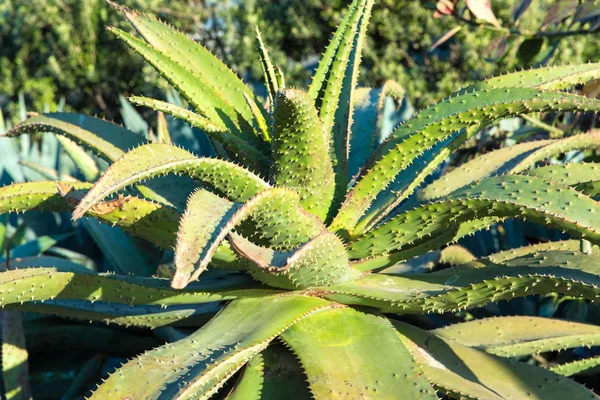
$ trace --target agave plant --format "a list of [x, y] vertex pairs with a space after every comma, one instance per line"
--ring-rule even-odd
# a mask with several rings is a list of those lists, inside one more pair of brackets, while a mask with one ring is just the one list
[[[579, 135], [565, 139], [529, 142], [481, 156], [412, 195], [431, 173], [469, 138], [501, 118], [531, 112], [600, 112], [600, 101], [565, 91], [570, 87], [600, 77], [600, 64], [554, 67], [518, 72], [490, 79], [464, 89], [422, 111], [387, 135], [378, 121], [382, 99], [388, 94], [403, 95], [392, 82], [378, 90], [357, 89], [361, 51], [373, 0], [354, 0], [337, 29], [307, 90], [286, 87], [282, 73], [271, 62], [259, 36], [259, 46], [269, 97], [266, 107], [234, 73], [200, 45], [152, 17], [118, 7], [144, 39], [110, 28], [116, 35], [154, 66], [188, 102], [191, 109], [152, 99], [133, 97], [131, 101], [172, 115], [202, 129], [211, 139], [218, 157], [201, 157], [168, 143], [153, 143], [113, 123], [86, 116], [61, 113], [33, 116], [7, 132], [8, 137], [47, 130], [70, 139], [110, 164], [95, 183], [58, 181], [14, 184], [0, 189], [0, 211], [13, 213], [35, 209], [73, 212], [73, 220], [88, 216], [119, 227], [164, 249], [175, 249], [173, 279], [90, 273], [70, 266], [31, 262], [0, 273], [0, 303], [8, 310], [32, 311], [149, 329], [184, 323], [200, 327], [195, 332], [133, 358], [105, 379], [92, 394], [91, 399], [286, 398], [438, 398], [438, 392], [451, 397], [564, 399], [595, 398], [591, 391], [565, 377], [591, 369], [599, 360], [587, 359], [547, 369], [514, 360], [518, 357], [597, 343], [600, 331], [596, 326], [541, 318], [508, 317], [465, 322], [430, 331], [420, 328], [415, 316], [461, 310], [528, 295], [561, 295], [595, 302], [600, 295], [600, 232], [600, 206], [597, 201], [600, 166], [590, 163], [535, 168], [539, 161], [572, 149], [598, 148], [598, 134]], [[430, 273], [400, 269], [397, 263], [437, 250], [474, 232], [514, 217], [568, 232], [574, 240], [525, 247], [474, 261], [466, 252], [453, 252], [453, 268]]]

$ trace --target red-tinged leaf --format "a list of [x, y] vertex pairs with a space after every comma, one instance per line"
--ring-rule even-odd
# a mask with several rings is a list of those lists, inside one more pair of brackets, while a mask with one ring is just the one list
[[455, 5], [454, 1], [450, 0], [439, 0], [436, 4], [436, 8], [438, 13], [444, 15], [450, 15], [454, 11]]
[[524, 13], [529, 7], [531, 3], [531, 0], [520, 0], [515, 7], [513, 11], [513, 21], [516, 27], [518, 24], [519, 20]]
[[542, 26], [542, 30], [546, 29], [550, 24], [554, 24], [562, 21], [570, 16], [574, 14], [578, 6], [579, 2], [578, 0], [559, 0], [561, 1], [556, 1], [550, 9]]
[[492, 10], [491, 5], [489, 0], [466, 0], [466, 4], [468, 8], [471, 12], [477, 19], [485, 21], [496, 27], [500, 28], [500, 24], [496, 18]]
[[434, 43], [433, 43], [429, 49], [429, 51], [432, 51], [447, 41], [453, 36], [461, 30], [462, 28], [461, 26], [457, 26], [447, 32], [443, 35]]

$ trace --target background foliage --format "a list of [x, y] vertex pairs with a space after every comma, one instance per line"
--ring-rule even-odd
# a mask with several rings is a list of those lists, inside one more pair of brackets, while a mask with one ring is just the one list
[[[0, 108], [15, 115], [17, 94], [24, 91], [29, 108], [41, 111], [44, 105], [54, 109], [62, 96], [66, 98], [67, 109], [118, 118], [119, 93], [155, 96], [166, 86], [141, 58], [131, 53], [104, 28], [107, 24], [130, 30], [102, 0], [44, 0], [41, 7], [30, 7], [30, 0], [8, 0], [0, 3]], [[600, 51], [598, 35], [580, 35], [554, 40], [550, 38], [531, 40], [521, 34], [507, 35], [488, 24], [474, 26], [449, 16], [435, 18], [435, 2], [381, 0], [374, 9], [364, 54], [361, 81], [365, 86], [378, 87], [387, 79], [395, 79], [403, 85], [417, 107], [421, 108], [463, 86], [488, 76], [522, 67], [556, 63], [589, 61]], [[339, 0], [232, 0], [220, 1], [198, 0], [122, 0], [120, 4], [142, 11], [149, 11], [189, 34], [231, 65], [246, 81], [257, 83], [263, 78], [256, 52], [254, 26], [258, 25], [274, 60], [284, 71], [291, 86], [305, 84], [339, 20], [346, 2]], [[541, 29], [555, 0], [532, 0], [528, 9], [519, 18], [518, 27], [533, 33]], [[492, 1], [494, 12], [503, 27], [513, 27], [516, 9], [523, 0]], [[570, 29], [572, 17], [545, 27], [548, 32]], [[460, 31], [432, 51], [431, 45], [455, 27], [461, 27]], [[464, 1], [458, 1], [456, 10], [464, 9]], [[584, 28], [591, 29], [589, 22]]]

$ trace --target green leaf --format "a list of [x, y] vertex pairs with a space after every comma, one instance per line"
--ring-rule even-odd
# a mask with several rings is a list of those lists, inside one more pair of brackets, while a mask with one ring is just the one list
[[[72, 234], [60, 234], [56, 235], [47, 235], [38, 237], [19, 246], [11, 249], [8, 255], [8, 259], [26, 257], [41, 254], [57, 243], [70, 236]], [[4, 263], [7, 257], [5, 256], [0, 256], [0, 263]]]
[[232, 391], [226, 397], [227, 400], [260, 400], [264, 382], [264, 361], [262, 353], [258, 353], [246, 364], [238, 381]]
[[256, 38], [258, 43], [258, 47], [260, 59], [263, 70], [265, 83], [267, 90], [269, 102], [273, 108], [276, 93], [279, 91], [279, 80], [276, 73], [273, 65], [269, 56], [268, 51], [263, 41], [261, 33], [259, 27], [255, 25]]
[[359, 271], [350, 266], [343, 244], [334, 234], [326, 230], [306, 243], [291, 251], [281, 252], [255, 245], [237, 234], [231, 234], [229, 240], [232, 247], [239, 256], [253, 262], [249, 267], [251, 273], [254, 278], [268, 285], [288, 289], [299, 289], [313, 287], [319, 287], [356, 280], [360, 275]]
[[522, 316], [509, 316], [511, 317], [488, 318], [455, 324], [429, 331], [437, 336], [447, 341], [455, 342], [465, 346], [480, 348], [489, 353], [504, 357], [516, 357], [585, 346], [594, 346], [600, 344], [600, 327], [592, 325], [549, 318]]
[[31, 134], [41, 132], [52, 132], [66, 137], [83, 147], [90, 150], [108, 162], [116, 161], [124, 152], [147, 142], [143, 137], [120, 126], [107, 121], [81, 114], [61, 113], [47, 113], [49, 114], [38, 115], [27, 119], [6, 132], [4, 136], [13, 137], [25, 134]]
[[169, 144], [173, 144], [173, 142], [169, 131], [168, 124], [167, 120], [164, 113], [160, 111], [157, 114], [157, 139], [158, 143]]
[[[198, 277], [205, 269], [220, 245], [229, 233], [240, 225], [240, 231], [250, 233], [251, 237], [257, 238], [276, 249], [295, 248], [298, 244], [307, 242], [319, 234], [328, 232], [319, 221], [299, 208], [298, 198], [295, 193], [283, 188], [274, 188], [262, 192], [242, 205], [232, 203], [209, 192], [201, 191], [192, 196], [180, 225], [175, 259], [177, 271], [173, 281], [173, 287], [180, 288]], [[335, 235], [330, 234], [324, 247], [337, 257], [334, 267], [343, 262], [347, 269], [347, 259], [343, 245]], [[324, 263], [332, 261], [326, 257], [322, 260]], [[322, 263], [317, 263], [319, 269], [323, 267]], [[284, 268], [286, 277], [289, 268]], [[332, 272], [332, 277], [338, 275]], [[203, 227], [199, 232], [198, 227]]]
[[440, 178], [422, 189], [419, 193], [419, 197], [423, 200], [431, 200], [445, 197], [460, 188], [487, 177], [508, 172], [517, 163], [531, 153], [536, 150], [552, 142], [548, 140], [537, 140], [535, 141], [522, 143], [512, 146], [499, 149], [479, 156], [465, 163], [445, 174]]
[[[86, 215], [94, 217], [104, 222], [117, 225], [133, 234], [151, 241], [160, 247], [169, 248], [174, 244], [180, 214], [174, 209], [160, 204], [130, 196], [119, 198], [98, 203], [88, 211]], [[0, 214], [12, 212], [20, 212], [32, 210], [51, 211], [71, 211], [84, 196], [84, 191], [93, 186], [89, 183], [55, 182], [29, 182], [31, 183], [13, 184], [0, 188]]]
[[385, 312], [407, 313], [444, 312], [481, 306], [492, 302], [537, 294], [542, 295], [565, 294], [573, 298], [597, 301], [600, 294], [599, 261], [598, 256], [576, 252], [558, 251], [549, 251], [521, 257], [506, 261], [500, 265], [489, 265], [484, 268], [449, 270], [441, 271], [433, 274], [398, 276], [379, 274], [371, 274], [353, 282], [328, 287], [325, 298], [346, 304], [364, 305], [378, 308]]
[[[251, 90], [230, 69], [208, 50], [185, 35], [151, 16], [116, 6], [125, 16], [155, 51], [142, 51], [141, 55], [169, 79], [177, 82], [173, 85], [183, 94], [189, 90], [193, 90], [186, 98], [192, 103], [206, 101], [201, 98], [203, 92], [220, 100], [214, 104], [218, 106], [218, 110], [230, 113], [227, 109], [234, 109], [236, 114], [241, 115], [250, 126], [256, 126], [252, 111], [245, 99], [244, 94], [258, 104]], [[127, 39], [128, 44], [138, 52], [142, 47]], [[153, 59], [147, 55], [161, 53], [160, 59], [168, 61], [157, 63], [158, 57]], [[172, 69], [178, 75], [180, 70], [182, 75], [178, 76], [168, 70], [170, 64], [178, 65]], [[179, 86], [179, 79], [189, 76], [189, 80], [182, 80]], [[127, 38], [127, 36], [113, 30], [119, 36]], [[264, 112], [264, 119], [268, 117]]]
[[119, 98], [121, 115], [123, 119], [124, 125], [130, 130], [144, 137], [148, 137], [149, 128], [147, 123], [127, 99], [120, 93]]
[[259, 150], [237, 135], [222, 127], [213, 123], [203, 116], [173, 104], [153, 99], [142, 97], [129, 97], [133, 103], [172, 115], [174, 117], [185, 121], [191, 125], [200, 129], [213, 139], [219, 142], [238, 159], [248, 167], [255, 170], [260, 173], [267, 171], [269, 163], [268, 158]]
[[328, 311], [309, 316], [283, 332], [281, 336], [283, 340], [297, 356], [308, 379], [309, 387], [315, 399], [339, 398], [356, 399], [366, 398], [389, 399], [397, 399], [400, 392], [404, 398], [425, 399], [437, 399], [436, 394], [422, 374], [403, 344], [397, 332], [385, 317], [355, 310], [351, 308], [335, 308]]
[[186, 210], [180, 222], [177, 237], [177, 243], [175, 253], [175, 263], [176, 271], [171, 285], [175, 288], [183, 288], [190, 282], [198, 279], [199, 275], [207, 268], [210, 260], [225, 237], [234, 226], [232, 218], [241, 205], [229, 201], [202, 189], [200, 189], [190, 196]]
[[335, 178], [333, 169], [329, 156], [329, 143], [328, 134], [324, 131], [312, 101], [306, 92], [296, 89], [287, 89], [276, 94], [275, 104], [272, 151], [274, 159], [273, 178], [278, 185], [287, 187], [297, 192], [300, 196], [302, 206], [308, 211], [324, 220], [328, 214], [332, 202], [335, 189]]
[[105, 197], [127, 187], [141, 182], [147, 179], [172, 173], [183, 173], [200, 182], [214, 188], [217, 192], [234, 201], [245, 201], [260, 192], [267, 189], [269, 185], [257, 176], [242, 167], [229, 162], [211, 158], [198, 158], [184, 150], [171, 145], [154, 143], [139, 147], [127, 153], [117, 161], [111, 165], [77, 206], [73, 214], [73, 219], [78, 219], [87, 211]]
[[206, 325], [188, 337], [146, 353], [128, 362], [107, 379], [93, 394], [91, 399], [101, 399], [113, 397], [116, 392], [121, 396], [135, 398], [156, 399], [163, 397], [174, 399], [192, 398], [207, 399], [221, 388], [225, 381], [257, 354], [285, 329], [310, 315], [330, 307], [330, 303], [322, 299], [300, 296], [274, 296], [265, 298], [247, 299], [232, 302]]
[[[327, 84], [320, 110], [320, 116], [323, 122], [323, 126], [326, 132], [332, 129], [333, 151], [335, 155], [335, 161], [334, 165], [336, 177], [336, 205], [341, 203], [346, 192], [349, 180], [348, 161], [349, 157], [351, 129], [353, 121], [355, 91], [357, 84], [361, 59], [368, 23], [370, 18], [374, 0], [367, 0], [359, 13], [361, 18], [357, 23], [352, 25], [353, 35], [352, 44], [346, 39], [337, 52]], [[351, 46], [350, 52], [346, 56], [347, 46]], [[331, 107], [335, 108], [333, 112], [329, 111]], [[333, 120], [330, 127], [329, 119]]]
[[354, 90], [352, 101], [353, 105], [353, 114], [349, 140], [349, 145], [348, 176], [350, 178], [357, 174], [359, 170], [385, 138], [384, 132], [386, 100], [391, 98], [397, 108], [401, 104], [404, 97], [404, 88], [394, 81], [388, 79], [381, 88], [375, 89], [361, 87]]
[[559, 375], [565, 376], [582, 375], [588, 375], [596, 373], [600, 364], [600, 357], [592, 357], [592, 358], [577, 360], [562, 364], [549, 368], [549, 370]]
[[357, 222], [378, 194], [386, 188], [400, 172], [404, 170], [427, 149], [464, 128], [468, 128], [471, 134], [501, 118], [526, 112], [549, 110], [571, 110], [594, 111], [600, 110], [600, 102], [585, 97], [555, 92], [546, 92], [534, 89], [522, 88], [500, 88], [462, 94], [455, 97], [448, 98], [426, 109], [394, 131], [390, 139], [383, 144], [368, 164], [347, 197], [330, 228], [335, 231], [352, 231]]
[[570, 64], [531, 69], [510, 73], [487, 79], [464, 88], [458, 93], [463, 93], [471, 91], [488, 89], [501, 88], [527, 87], [551, 90], [560, 90], [567, 89], [578, 84], [585, 83], [600, 78], [600, 63], [589, 63], [574, 65]]
[[5, 400], [26, 400], [31, 399], [31, 391], [29, 383], [28, 352], [26, 346], [21, 314], [13, 311], [2, 311], [0, 314], [0, 322], [2, 342], [1, 354], [2, 364], [2, 375], [4, 395]]
[[350, 257], [356, 259], [387, 253], [396, 249], [405, 249], [420, 240], [458, 230], [463, 222], [480, 219], [484, 217], [517, 218], [542, 224], [560, 229], [578, 237], [583, 237], [595, 243], [600, 243], [600, 232], [596, 232], [600, 224], [600, 205], [595, 201], [566, 186], [552, 183], [536, 177], [506, 175], [487, 178], [473, 185], [454, 192], [449, 199], [425, 205], [399, 215], [362, 236], [348, 246]]
[[405, 343], [428, 380], [440, 391], [452, 397], [463, 396], [485, 399], [534, 399], [545, 400], [570, 398], [571, 399], [594, 399], [593, 393], [581, 385], [552, 373], [541, 368], [511, 360], [503, 359], [476, 349], [445, 341], [435, 336], [410, 325], [397, 321], [393, 321], [394, 325], [405, 338]]
[[545, 146], [530, 154], [522, 160], [516, 165], [512, 167], [511, 172], [516, 173], [522, 172], [535, 166], [540, 161], [575, 150], [581, 151], [584, 150], [597, 149], [600, 145], [600, 135], [596, 131], [584, 134], [576, 135], [571, 137], [555, 141]]
[[157, 305], [161, 306], [198, 304], [209, 302], [233, 299], [240, 297], [267, 295], [276, 291], [261, 289], [259, 285], [249, 286], [248, 280], [242, 279], [224, 281], [216, 279], [207, 280], [201, 284], [191, 285], [187, 291], [170, 289], [168, 280], [153, 278], [146, 278], [104, 274], [97, 274], [78, 272], [64, 272], [52, 267], [38, 267], [5, 271], [0, 274], [1, 306], [16, 305], [15, 309], [19, 309], [18, 305], [26, 302], [50, 300], [83, 300], [132, 305]]
[[57, 139], [61, 145], [83, 175], [86, 181], [95, 181], [99, 175], [99, 170], [95, 160], [81, 147], [73, 141], [67, 137], [58, 135]]

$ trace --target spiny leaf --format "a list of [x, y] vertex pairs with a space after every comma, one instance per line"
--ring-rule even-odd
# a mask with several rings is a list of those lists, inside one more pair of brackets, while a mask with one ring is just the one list
[[57, 139], [83, 175], [86, 181], [95, 181], [99, 174], [99, 170], [95, 160], [81, 147], [68, 137], [59, 135]]
[[[174, 244], [177, 225], [180, 215], [177, 211], [169, 207], [149, 201], [130, 196], [119, 198], [98, 203], [87, 211], [87, 215], [92, 216], [104, 222], [117, 225], [135, 235], [148, 240], [163, 248], [169, 248]], [[12, 212], [22, 212], [31, 210], [54, 211], [71, 211], [83, 197], [85, 191], [93, 186], [89, 183], [55, 182], [29, 182], [31, 183], [14, 184], [0, 188], [0, 214]]]
[[301, 203], [306, 210], [318, 216], [321, 220], [325, 220], [332, 202], [335, 188], [334, 174], [329, 155], [329, 139], [321, 124], [315, 108], [312, 101], [306, 93], [297, 89], [287, 89], [276, 94], [273, 133], [273, 153], [274, 159], [273, 178], [276, 183], [295, 191], [300, 195]]
[[173, 144], [173, 142], [169, 130], [167, 120], [165, 116], [164, 112], [159, 111], [157, 114], [157, 142], [165, 144]]
[[175, 262], [176, 272], [172, 282], [172, 288], [183, 288], [190, 282], [197, 279], [200, 274], [207, 268], [209, 262], [220, 244], [234, 224], [229, 225], [232, 217], [241, 205], [229, 201], [200, 188], [188, 199], [188, 205], [179, 225], [175, 255]]
[[256, 37], [258, 45], [259, 54], [263, 70], [265, 82], [268, 94], [269, 102], [272, 106], [274, 103], [275, 96], [279, 89], [279, 84], [277, 76], [273, 65], [271, 61], [269, 56], [268, 51], [263, 41], [261, 33], [259, 27], [255, 26]]
[[[352, 34], [352, 43], [348, 35], [337, 52], [327, 84], [320, 110], [320, 116], [323, 122], [323, 127], [327, 133], [332, 129], [331, 138], [333, 142], [334, 164], [336, 179], [336, 207], [341, 203], [346, 192], [349, 179], [348, 165], [351, 129], [353, 120], [353, 110], [355, 93], [366, 32], [374, 0], [366, 0], [361, 12], [359, 7], [360, 20], [350, 27]], [[346, 55], [348, 46], [350, 46], [350, 54]], [[334, 111], [330, 111], [330, 107], [334, 107]]]
[[390, 139], [381, 146], [357, 181], [332, 224], [330, 229], [352, 231], [356, 223], [379, 193], [385, 189], [398, 173], [405, 169], [427, 149], [456, 132], [468, 127], [481, 129], [498, 119], [525, 112], [549, 110], [571, 110], [600, 111], [600, 101], [566, 93], [548, 92], [525, 88], [500, 88], [467, 93], [446, 99], [426, 109], [394, 131]]
[[[438, 399], [437, 395], [414, 362], [410, 354], [404, 346], [397, 332], [385, 317], [355, 310], [351, 308], [336, 308], [307, 317], [282, 333], [281, 337], [299, 359], [307, 377], [310, 389], [315, 399], [335, 398], [358, 399], [375, 397], [379, 399], [397, 399], [400, 389], [404, 398], [425, 399]], [[379, 361], [373, 362], [374, 356]]]
[[600, 63], [587, 63], [589, 64], [567, 65], [563, 65], [538, 68], [511, 73], [487, 79], [469, 86], [458, 93], [462, 93], [470, 91], [496, 88], [527, 87], [551, 90], [558, 90], [567, 89], [578, 84], [585, 83], [600, 78]]
[[243, 139], [229, 131], [225, 128], [215, 124], [203, 116], [173, 104], [153, 99], [138, 96], [128, 98], [135, 104], [143, 106], [169, 114], [176, 118], [181, 119], [187, 122], [192, 126], [200, 129], [213, 139], [219, 142], [237, 158], [250, 168], [257, 170], [259, 172], [267, 172], [268, 160], [263, 153]]
[[107, 121], [81, 114], [61, 113], [49, 113], [32, 117], [22, 122], [6, 132], [3, 136], [13, 137], [25, 134], [31, 134], [39, 132], [51, 132], [67, 137], [79, 145], [92, 151], [107, 161], [112, 162], [119, 158], [125, 152], [147, 142], [143, 137], [120, 126]]
[[166, 308], [161, 305], [136, 305], [97, 301], [92, 302], [81, 300], [45, 300], [43, 301], [33, 301], [13, 304], [5, 306], [5, 310], [15, 310], [53, 316], [59, 316], [63, 318], [77, 320], [88, 323], [95, 322], [126, 327], [137, 327], [147, 329], [153, 329], [168, 326], [197, 327], [201, 326], [220, 310], [221, 306], [219, 301], [200, 304], [178, 305], [170, 305]]
[[538, 141], [527, 142], [489, 152], [473, 159], [463, 164], [451, 171], [445, 174], [440, 178], [424, 188], [419, 193], [419, 197], [424, 200], [431, 200], [447, 196], [455, 190], [487, 177], [508, 172], [517, 163], [533, 151], [553, 142], [549, 140], [536, 140]]
[[600, 205], [595, 201], [566, 186], [551, 183], [536, 177], [506, 175], [488, 178], [453, 193], [449, 200], [428, 204], [399, 215], [364, 235], [348, 246], [350, 257], [355, 259], [382, 254], [393, 250], [406, 248], [418, 240], [460, 228], [462, 222], [492, 216], [502, 218], [518, 218], [554, 227], [600, 244], [600, 234], [597, 229], [600, 225]]
[[518, 173], [533, 167], [538, 162], [551, 157], [566, 153], [573, 150], [579, 150], [596, 149], [600, 147], [600, 131], [591, 131], [591, 132], [574, 136], [553, 142], [545, 146], [530, 154], [522, 160], [516, 165], [511, 168], [511, 173]]
[[491, 302], [532, 295], [566, 294], [574, 298], [596, 301], [600, 300], [598, 256], [575, 252], [550, 251], [539, 254], [526, 256], [507, 261], [500, 265], [490, 265], [483, 268], [453, 271], [445, 270], [433, 274], [398, 276], [379, 274], [368, 275], [356, 281], [327, 288], [326, 298], [346, 304], [364, 305], [378, 308], [386, 312], [404, 313], [443, 312], [481, 306]]
[[559, 375], [566, 376], [570, 376], [577, 375], [581, 374], [586, 375], [594, 373], [598, 370], [598, 366], [600, 365], [600, 357], [591, 357], [593, 358], [584, 359], [573, 361], [563, 364], [557, 365], [553, 367], [549, 368], [549, 370]]
[[281, 252], [255, 245], [239, 235], [232, 233], [229, 239], [231, 245], [238, 255], [252, 262], [249, 269], [254, 278], [271, 286], [289, 289], [300, 289], [312, 287], [319, 287], [351, 281], [359, 277], [359, 271], [351, 267], [342, 242], [333, 234], [326, 230], [306, 243], [291, 251]]
[[107, 196], [129, 186], [150, 178], [171, 173], [184, 173], [194, 179], [211, 186], [217, 191], [234, 201], [244, 201], [270, 186], [258, 177], [245, 169], [232, 163], [216, 159], [198, 158], [185, 150], [170, 145], [154, 143], [139, 147], [127, 153], [114, 163], [107, 170], [82, 200], [73, 213], [73, 218], [77, 219], [98, 202]]
[[445, 341], [416, 327], [397, 321], [393, 321], [394, 326], [405, 339], [405, 343], [427, 379], [440, 391], [452, 397], [467, 397], [485, 399], [534, 399], [545, 400], [570, 398], [591, 400], [595, 398], [592, 392], [581, 385], [540, 368], [515, 361], [500, 358], [476, 349]]
[[93, 394], [91, 399], [101, 399], [114, 397], [117, 392], [119, 396], [134, 398], [157, 399], [165, 396], [171, 399], [183, 399], [187, 398], [206, 399], [219, 390], [225, 382], [248, 361], [266, 347], [277, 335], [305, 317], [330, 307], [330, 303], [321, 299], [299, 296], [273, 296], [271, 297], [234, 301], [202, 328], [186, 338], [151, 351], [128, 362], [107, 379]]
[[377, 256], [365, 258], [351, 262], [354, 267], [361, 271], [379, 270], [379, 269], [392, 266], [400, 262], [406, 261], [418, 256], [422, 255], [432, 250], [438, 249], [449, 243], [454, 243], [461, 239], [481, 230], [486, 229], [505, 220], [507, 218], [491, 216], [492, 217], [484, 217], [459, 223], [454, 229], [450, 229], [438, 232], [435, 236], [430, 237], [424, 236], [405, 248], [401, 250]]
[[315, 237], [324, 231], [325, 227], [319, 219], [300, 208], [299, 197], [295, 192], [285, 188], [273, 188], [264, 191], [245, 203], [232, 219], [233, 224], [241, 224], [236, 230], [258, 245], [270, 247], [276, 250], [287, 251], [291, 250]]
[[501, 264], [509, 260], [528, 255], [542, 252], [555, 250], [580, 252], [590, 254], [600, 254], [600, 250], [598, 246], [594, 246], [588, 251], [582, 251], [582, 240], [564, 240], [562, 241], [541, 243], [503, 251], [496, 253], [477, 261], [475, 261], [481, 265], [486, 265], [490, 263], [495, 264]]
[[429, 331], [447, 341], [455, 342], [465, 346], [481, 348], [489, 353], [504, 357], [515, 357], [553, 351], [558, 351], [573, 347], [594, 346], [600, 344], [600, 327], [592, 325], [549, 318], [522, 316], [509, 316], [511, 317], [488, 318], [455, 324]]
[[49, 267], [38, 267], [5, 271], [0, 274], [0, 305], [4, 306], [22, 304], [26, 302], [52, 300], [83, 300], [135, 305], [161, 305], [159, 306], [197, 304], [241, 297], [266, 295], [276, 291], [261, 289], [259, 285], [249, 286], [247, 279], [241, 279], [224, 281], [219, 279], [205, 280], [200, 284], [191, 285], [187, 291], [170, 289], [168, 280], [153, 278], [145, 278], [104, 274], [65, 272]]
[[263, 389], [264, 377], [264, 361], [262, 353], [258, 353], [245, 365], [241, 375], [231, 392], [227, 395], [226, 400], [260, 400]]
[[308, 92], [312, 98], [316, 101], [322, 97], [325, 89], [327, 77], [331, 74], [332, 66], [336, 58], [337, 52], [343, 39], [348, 33], [349, 26], [351, 19], [364, 0], [353, 0], [343, 17], [338, 28], [334, 34], [322, 58], [319, 63], [316, 71], [312, 79]]
[[[243, 95], [249, 96], [258, 104], [251, 90], [230, 69], [208, 50], [182, 33], [152, 17], [138, 12], [128, 10], [117, 6], [137, 30], [152, 47], [163, 54], [174, 62], [182, 66], [186, 66], [188, 71], [193, 71], [194, 79], [200, 81], [214, 92], [231, 103], [232, 107], [252, 126], [254, 122], [252, 112]], [[164, 65], [160, 65], [156, 68], [164, 74]], [[184, 86], [190, 87], [194, 82], [186, 81]]]
[[115, 28], [108, 29], [139, 54], [167, 79], [172, 86], [200, 113], [208, 118], [211, 122], [234, 132], [247, 140], [254, 138], [258, 140], [255, 132], [247, 125], [245, 121], [241, 121], [237, 112], [220, 93], [218, 93], [206, 83], [205, 76], [201, 76], [187, 67], [170, 58], [164, 53], [156, 49], [130, 34]]
[[28, 352], [26, 346], [25, 337], [22, 322], [21, 313], [12, 311], [2, 311], [0, 314], [0, 321], [2, 344], [1, 352], [2, 366], [2, 375], [4, 395], [5, 400], [31, 400], [31, 391], [29, 383]]

